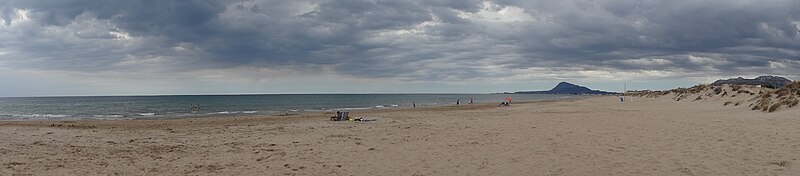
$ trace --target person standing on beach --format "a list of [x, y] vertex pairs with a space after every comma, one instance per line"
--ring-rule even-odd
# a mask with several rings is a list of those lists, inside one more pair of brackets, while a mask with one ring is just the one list
[[416, 107], [415, 102], [412, 102], [412, 108], [415, 108]]
[[470, 105], [473, 104], [473, 98], [470, 98], [470, 102], [469, 103]]
[[456, 104], [459, 105], [460, 105], [460, 99], [457, 99], [457, 100]]

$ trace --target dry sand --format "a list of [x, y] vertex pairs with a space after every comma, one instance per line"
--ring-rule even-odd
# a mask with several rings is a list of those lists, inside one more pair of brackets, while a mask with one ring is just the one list
[[792, 109], [771, 113], [750, 110], [746, 107], [722, 106], [722, 102], [708, 101], [673, 101], [670, 96], [658, 98], [636, 98], [621, 104], [616, 97], [603, 96], [582, 99], [515, 104], [509, 107], [483, 105], [352, 112], [355, 116], [379, 119], [374, 122], [328, 122], [329, 115], [315, 114], [285, 117], [264, 116], [260, 117], [215, 118], [164, 120], [86, 121], [59, 122], [38, 121], [32, 122], [0, 122], [0, 175], [317, 175], [797, 175], [800, 171], [800, 120], [798, 110]]

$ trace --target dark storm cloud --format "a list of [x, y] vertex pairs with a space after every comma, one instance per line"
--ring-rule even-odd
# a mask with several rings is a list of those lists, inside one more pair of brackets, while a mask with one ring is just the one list
[[696, 75], [777, 74], [797, 75], [790, 70], [800, 68], [800, 10], [798, 1], [740, 1], [720, 0], [698, 1], [565, 1], [555, 0], [525, 1], [508, 0], [490, 1], [379, 1], [369, 0], [315, 1], [163, 1], [8, 0], [0, 2], [0, 35], [0, 66], [19, 68], [86, 72], [104, 70], [140, 71], [140, 67], [161, 68], [161, 72], [247, 66], [268, 68], [288, 66], [313, 70], [329, 68], [338, 73], [361, 77], [396, 78], [407, 80], [454, 80], [508, 77], [525, 70], [536, 70], [543, 75], [574, 71], [568, 67], [615, 72], [664, 71]]

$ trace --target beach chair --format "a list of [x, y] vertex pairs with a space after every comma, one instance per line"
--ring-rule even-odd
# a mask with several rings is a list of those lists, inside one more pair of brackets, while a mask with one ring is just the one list
[[331, 121], [344, 121], [349, 119], [349, 112], [337, 111], [337, 112], [336, 116], [332, 116], [331, 119]]

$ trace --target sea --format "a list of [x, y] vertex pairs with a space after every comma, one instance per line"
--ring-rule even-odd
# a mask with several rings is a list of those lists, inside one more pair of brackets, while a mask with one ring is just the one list
[[510, 97], [515, 101], [527, 101], [561, 99], [574, 97], [578, 95], [511, 94], [263, 94], [261, 95], [176, 95], [154, 96], [79, 96], [57, 97], [0, 97], [0, 120], [43, 120], [47, 119], [68, 120], [93, 119], [113, 120], [118, 119], [138, 119], [183, 118], [217, 116], [262, 115], [295, 114], [313, 112], [346, 111], [372, 109], [403, 108], [411, 108], [414, 104], [418, 107], [455, 105], [459, 101], [463, 106], [471, 102], [476, 103], [499, 103]]

